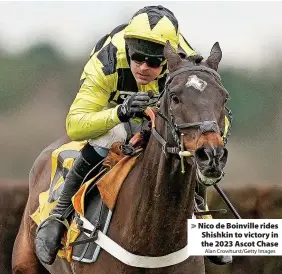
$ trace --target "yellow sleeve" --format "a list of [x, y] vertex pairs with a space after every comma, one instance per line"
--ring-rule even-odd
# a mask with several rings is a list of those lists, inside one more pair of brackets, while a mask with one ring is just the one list
[[188, 56], [192, 56], [197, 54], [196, 51], [194, 51], [186, 40], [182, 35], [183, 34], [179, 34], [179, 44], [182, 49], [186, 52]]
[[108, 102], [110, 96], [116, 87], [117, 73], [106, 75], [103, 72], [103, 66], [97, 56], [96, 52], [90, 59], [86, 65], [82, 74], [81, 79], [83, 82], [75, 99], [71, 106], [66, 119], [66, 128], [68, 136], [75, 141], [94, 139], [101, 135], [103, 135], [116, 125], [120, 123], [120, 121], [117, 115], [117, 106], [110, 109], [104, 109]]

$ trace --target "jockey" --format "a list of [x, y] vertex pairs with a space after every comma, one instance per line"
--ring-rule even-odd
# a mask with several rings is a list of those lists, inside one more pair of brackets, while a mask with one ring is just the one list
[[37, 256], [44, 264], [52, 264], [60, 247], [61, 239], [66, 229], [62, 215], [71, 204], [71, 199], [80, 187], [84, 178], [91, 169], [107, 156], [109, 149], [114, 142], [126, 140], [128, 135], [126, 125], [130, 124], [129, 131], [134, 134], [139, 131], [142, 120], [140, 115], [146, 107], [150, 99], [148, 91], [157, 94], [163, 89], [168, 71], [166, 60], [163, 54], [164, 46], [167, 40], [176, 51], [183, 52], [189, 56], [197, 54], [179, 32], [178, 22], [173, 13], [169, 10], [161, 6], [147, 6], [135, 13], [129, 23], [116, 27], [111, 33], [104, 36], [95, 46], [81, 76], [81, 86], [67, 116], [66, 123], [67, 134], [74, 141], [88, 140], [87, 144], [83, 147], [79, 155], [75, 160], [65, 179], [65, 183], [57, 205], [51, 212], [50, 216], [38, 227], [35, 242]]

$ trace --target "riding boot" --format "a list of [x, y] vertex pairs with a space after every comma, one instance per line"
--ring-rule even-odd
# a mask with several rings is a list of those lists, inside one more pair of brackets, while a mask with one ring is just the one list
[[[200, 196], [199, 199], [196, 199], [197, 205], [199, 209], [204, 211], [207, 210], [208, 210], [207, 199], [207, 187], [206, 187], [199, 183], [198, 185], [198, 189], [197, 194]], [[228, 255], [221, 255], [217, 256], [206, 256], [209, 260], [212, 263], [218, 265], [223, 265], [232, 263], [233, 259], [232, 256]], [[211, 218], [213, 217], [208, 217]]]
[[[57, 253], [61, 245], [61, 240], [67, 227], [67, 220], [63, 219], [62, 215], [71, 204], [71, 197], [77, 192], [81, 185], [85, 176], [89, 173], [91, 169], [101, 161], [104, 157], [97, 153], [93, 147], [88, 144], [87, 143], [79, 155], [75, 160], [66, 177], [63, 189], [56, 206], [50, 213], [50, 216], [38, 226], [35, 239], [35, 245], [36, 253], [41, 262], [50, 265], [55, 261]], [[98, 172], [97, 170], [96, 174], [90, 173], [94, 177]]]

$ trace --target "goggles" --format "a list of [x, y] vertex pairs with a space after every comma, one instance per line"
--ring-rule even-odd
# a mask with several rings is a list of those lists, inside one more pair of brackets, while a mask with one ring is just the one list
[[133, 61], [139, 64], [146, 62], [147, 65], [152, 68], [157, 68], [165, 64], [166, 60], [164, 57], [151, 57], [137, 53], [133, 53], [130, 57]]

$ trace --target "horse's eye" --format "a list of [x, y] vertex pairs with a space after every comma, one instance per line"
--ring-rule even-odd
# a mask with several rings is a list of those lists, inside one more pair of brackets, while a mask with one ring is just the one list
[[176, 104], [180, 104], [178, 103], [180, 102], [178, 97], [176, 95], [172, 95], [171, 97], [172, 101]]

